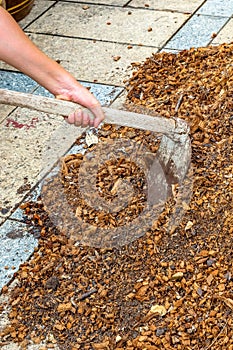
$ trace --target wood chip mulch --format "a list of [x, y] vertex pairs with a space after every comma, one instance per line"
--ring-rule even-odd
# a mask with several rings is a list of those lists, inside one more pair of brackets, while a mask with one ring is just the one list
[[[129, 110], [132, 106], [145, 107], [166, 117], [177, 116], [186, 120], [191, 127], [193, 179], [193, 194], [185, 215], [178, 228], [172, 233], [165, 231], [164, 224], [169, 216], [169, 207], [162, 213], [156, 226], [147, 231], [142, 237], [127, 245], [117, 249], [97, 249], [73, 244], [67, 236], [57, 231], [44, 212], [42, 203], [25, 203], [24, 208], [33, 223], [41, 228], [41, 236], [38, 247], [31, 260], [22, 265], [16, 274], [19, 284], [12, 292], [10, 301], [11, 307], [10, 322], [1, 335], [2, 343], [12, 340], [20, 343], [25, 349], [30, 339], [37, 344], [49, 337], [50, 342], [45, 349], [56, 344], [62, 349], [102, 349], [127, 350], [142, 349], [146, 350], [157, 349], [228, 350], [233, 349], [233, 285], [232, 251], [233, 243], [233, 152], [232, 148], [233, 134], [233, 44], [187, 50], [178, 54], [166, 53], [155, 54], [142, 64], [135, 64], [133, 74], [127, 85], [128, 93], [127, 103]], [[108, 137], [120, 130], [106, 126]], [[151, 137], [144, 132], [134, 131], [144, 138]], [[7, 293], [7, 287], [3, 287], [3, 293]]]

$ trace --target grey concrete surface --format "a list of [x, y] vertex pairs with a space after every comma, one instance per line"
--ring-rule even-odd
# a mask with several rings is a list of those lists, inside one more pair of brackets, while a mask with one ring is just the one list
[[197, 12], [197, 14], [201, 14], [211, 16], [218, 16], [229, 17], [232, 15], [233, 11], [233, 2], [228, 0], [220, 0], [222, 1], [216, 0], [207, 0], [203, 5]]
[[179, 50], [188, 49], [192, 47], [199, 47], [208, 45], [211, 42], [213, 34], [219, 32], [226, 22], [226, 18], [218, 16], [218, 17], [214, 16], [200, 15], [194, 15], [179, 31], [166, 45], [167, 48], [172, 49], [177, 49]]

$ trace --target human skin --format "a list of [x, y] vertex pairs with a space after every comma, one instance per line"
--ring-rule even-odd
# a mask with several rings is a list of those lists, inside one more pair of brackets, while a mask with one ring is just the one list
[[[67, 119], [68, 123], [83, 127], [90, 126], [98, 127], [98, 126], [104, 118], [104, 114], [100, 105], [100, 104], [90, 92], [83, 86], [68, 72], [60, 65], [55, 61], [50, 58], [37, 47], [27, 36], [8, 12], [4, 8], [0, 7], [0, 59], [27, 75], [51, 92], [56, 98], [74, 102], [79, 104], [91, 111], [89, 112], [79, 108], [68, 116]], [[94, 118], [90, 117], [92, 112]]]

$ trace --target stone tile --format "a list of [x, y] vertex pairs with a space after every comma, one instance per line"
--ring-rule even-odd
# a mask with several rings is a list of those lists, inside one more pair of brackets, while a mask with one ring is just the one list
[[[17, 108], [15, 112], [9, 117], [5, 121], [1, 126], [0, 152], [1, 162], [0, 185], [1, 189], [0, 194], [0, 207], [7, 211], [5, 216], [9, 216], [12, 211], [22, 200], [27, 194], [32, 186], [36, 185], [38, 181], [44, 164], [43, 155], [48, 146], [51, 137], [56, 130], [64, 127], [64, 133], [68, 125], [64, 122], [62, 118], [44, 114], [26, 109]], [[63, 145], [62, 137], [56, 143]], [[51, 153], [54, 153], [53, 148]]]
[[233, 1], [225, 0], [206, 0], [206, 1], [203, 5], [198, 11], [197, 14], [207, 15], [214, 16], [220, 16], [231, 17], [233, 13]]
[[36, 90], [32, 93], [36, 95], [41, 95], [41, 96], [53, 98], [54, 97], [53, 94], [52, 94], [47, 90], [43, 87], [42, 86], [38, 86], [38, 88], [36, 88]]
[[148, 1], [140, 0], [132, 0], [129, 5], [131, 7], [138, 7], [136, 8], [142, 7], [140, 8], [146, 7], [145, 4], [150, 6], [146, 8], [150, 9], [161, 10], [175, 11], [177, 12], [192, 13], [198, 9], [198, 7], [206, 0], [191, 0], [193, 1], [187, 0], [178, 1], [176, 0], [162, 0], [164, 1], [158, 0], [146, 0]]
[[[30, 32], [35, 32], [49, 34], [55, 34], [73, 37], [84, 38], [122, 43], [135, 44], [143, 44], [148, 46], [161, 47], [169, 38], [173, 34], [177, 31], [188, 18], [187, 14], [158, 11], [149, 11], [145, 9], [132, 9], [129, 13], [129, 9], [116, 7], [89, 5], [88, 10], [83, 10], [81, 4], [67, 3], [58, 3], [50, 10], [49, 10], [36, 21], [27, 28]], [[66, 18], [65, 22], [62, 18]], [[151, 31], [147, 30], [151, 27]]]
[[231, 19], [223, 28], [214, 39], [212, 42], [214, 44], [229, 43], [233, 42], [233, 19]]
[[2, 89], [6, 89], [13, 90], [21, 92], [32, 92], [38, 85], [36, 82], [27, 76], [21, 73], [15, 72], [4, 71], [0, 71], [0, 88]]
[[180, 50], [184, 49], [188, 49], [192, 47], [199, 47], [208, 45], [211, 39], [212, 34], [218, 32], [225, 23], [227, 18], [221, 17], [214, 17], [199, 15], [194, 15], [178, 32], [166, 45], [166, 48], [176, 49]]
[[30, 256], [33, 252], [38, 243], [36, 238], [29, 232], [29, 228], [27, 225], [15, 221], [7, 220], [4, 224], [0, 226], [0, 289], [11, 280], [15, 271], [17, 271], [21, 263], [25, 262]]
[[[109, 85], [124, 86], [124, 80], [130, 76], [132, 71], [131, 64], [133, 62], [140, 62], [151, 56], [153, 53], [157, 52], [157, 48], [140, 46], [135, 46], [131, 49], [128, 49], [128, 45], [107, 42], [97, 41], [69, 38], [55, 37], [46, 35], [32, 34], [30, 36], [35, 43], [48, 55], [54, 59], [59, 59], [63, 67], [66, 69], [80, 81], [96, 82]], [[113, 59], [117, 56], [121, 57], [117, 62]], [[64, 51], [64, 42], [66, 48]]]
[[31, 11], [25, 18], [18, 22], [19, 26], [24, 29], [25, 27], [39, 16], [55, 3], [55, 1], [37, 0], [35, 0], [35, 2]]

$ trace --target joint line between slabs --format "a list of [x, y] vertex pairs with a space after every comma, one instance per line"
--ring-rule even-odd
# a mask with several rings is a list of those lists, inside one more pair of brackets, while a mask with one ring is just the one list
[[41, 17], [49, 10], [55, 6], [58, 2], [57, 0], [54, 4], [52, 4], [45, 10], [32, 20], [27, 24], [24, 26], [22, 26], [22, 29], [25, 30], [32, 24], [35, 22]]
[[[174, 39], [174, 38], [178, 33], [191, 19], [198, 11], [205, 3], [208, 0], [204, 0], [206, 1], [203, 1], [191, 15], [178, 29], [165, 43], [162, 47], [161, 50], [166, 48], [166, 47], [169, 43], [170, 41]], [[175, 47], [174, 50], [176, 50]]]
[[[229, 17], [228, 19], [224, 24], [216, 33], [217, 35], [216, 36], [220, 33], [223, 28], [232, 20], [232, 17]], [[207, 45], [207, 46], [210, 45], [211, 45], [211, 44], [215, 38], [211, 38], [211, 39]], [[217, 45], [219, 45], [218, 43]]]
[[[57, 37], [62, 38], [66, 38], [79, 40], [92, 41], [93, 43], [97, 42], [110, 43], [122, 45], [131, 45], [135, 47], [142, 47], [151, 48], [159, 50], [159, 47], [157, 46], [153, 46], [147, 45], [141, 44], [143, 45], [127, 42], [109, 41], [108, 40], [91, 38], [77, 37], [75, 37], [67, 35], [56, 34], [39, 32], [33, 32], [27, 31], [26, 34], [35, 35], [41, 35]], [[170, 39], [169, 40], [170, 42]]]

